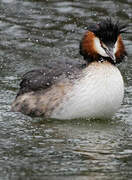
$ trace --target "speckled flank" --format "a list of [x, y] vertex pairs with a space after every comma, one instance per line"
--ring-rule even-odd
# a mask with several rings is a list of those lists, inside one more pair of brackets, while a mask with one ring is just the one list
[[18, 93], [15, 101], [12, 106], [12, 111], [20, 111], [25, 114], [35, 116], [42, 116], [50, 118], [65, 119], [86, 118], [84, 117], [92, 118], [90, 117], [99, 118], [108, 118], [112, 116], [119, 108], [122, 102], [124, 94], [124, 85], [122, 77], [120, 72], [115, 65], [123, 60], [126, 54], [125, 48], [120, 34], [123, 33], [126, 26], [115, 23], [110, 19], [106, 19], [106, 20], [99, 23], [89, 29], [85, 34], [80, 44], [80, 54], [84, 57], [84, 61], [79, 62], [79, 64], [66, 62], [64, 63], [61, 62], [56, 64], [56, 63], [51, 66], [47, 66], [42, 69], [38, 69], [30, 71], [24, 75], [20, 84], [20, 89]]
[[50, 115], [54, 109], [55, 108], [60, 104], [63, 99], [64, 95], [72, 88], [72, 82], [70, 81], [64, 81], [52, 86], [48, 89], [46, 91], [44, 90], [33, 92], [26, 93], [22, 95], [17, 97], [15, 101], [12, 105], [12, 111], [16, 111], [21, 112], [28, 115], [35, 116], [41, 116], [50, 117]]
[[88, 118], [94, 117], [95, 118], [110, 118], [119, 108], [121, 104], [123, 99], [124, 89], [123, 80], [121, 75], [120, 72], [117, 67], [106, 61], [107, 62], [95, 62], [91, 63], [88, 67], [84, 69], [82, 73], [84, 75], [79, 79], [78, 80], [74, 85], [71, 92], [67, 94], [61, 104], [53, 112], [51, 116], [51, 117], [59, 119], [65, 119]]

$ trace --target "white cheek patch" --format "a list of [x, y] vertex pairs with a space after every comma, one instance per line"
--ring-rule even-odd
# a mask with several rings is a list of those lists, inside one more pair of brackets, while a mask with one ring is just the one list
[[101, 56], [108, 57], [108, 56], [104, 50], [101, 46], [100, 41], [96, 36], [94, 39], [95, 51], [96, 49], [97, 53], [101, 55]]
[[118, 40], [117, 40], [114, 46], [113, 52], [114, 52], [115, 55], [118, 49]]

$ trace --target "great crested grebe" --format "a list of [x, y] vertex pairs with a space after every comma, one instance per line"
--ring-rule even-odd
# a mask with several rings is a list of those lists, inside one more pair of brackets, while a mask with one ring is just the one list
[[47, 67], [37, 70], [33, 70], [25, 74], [20, 85], [20, 89], [15, 100], [12, 105], [12, 111], [19, 111], [25, 114], [33, 116], [43, 116], [47, 118], [65, 119], [86, 118], [110, 118], [118, 110], [121, 105], [123, 99], [124, 93], [124, 86], [123, 79], [120, 72], [116, 66], [116, 64], [121, 62], [127, 54], [122, 40], [121, 33], [124, 33], [126, 26], [122, 25], [118, 22], [114, 22], [110, 19], [106, 19], [95, 25], [90, 27], [84, 36], [80, 44], [80, 53], [84, 58], [83, 63], [75, 63], [71, 65], [67, 63], [63, 64], [53, 65], [52, 69]]

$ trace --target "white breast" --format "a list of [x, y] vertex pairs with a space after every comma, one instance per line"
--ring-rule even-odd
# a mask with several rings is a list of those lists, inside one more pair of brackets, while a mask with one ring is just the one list
[[51, 116], [53, 118], [62, 119], [87, 118], [108, 118], [110, 117], [117, 111], [121, 104], [123, 99], [124, 93], [124, 86], [122, 77], [117, 67], [106, 62], [100, 63], [95, 62], [97, 63], [93, 63], [86, 68], [83, 72], [83, 77], [78, 80], [77, 81], [73, 86], [72, 90], [67, 94], [65, 96], [62, 103], [54, 110]]

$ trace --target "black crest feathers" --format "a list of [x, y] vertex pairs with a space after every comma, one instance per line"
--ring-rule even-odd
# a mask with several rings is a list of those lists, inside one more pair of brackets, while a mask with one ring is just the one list
[[94, 26], [93, 26], [90, 28], [88, 29], [91, 31], [102, 41], [106, 44], [109, 43], [115, 43], [119, 34], [127, 32], [126, 31], [126, 27], [128, 26], [124, 24], [120, 24], [119, 21], [115, 21], [115, 22], [110, 18], [106, 18], [108, 19], [103, 20], [99, 23]]
[[[108, 18], [96, 24], [88, 26], [88, 30], [85, 34], [80, 43], [80, 54], [85, 58], [83, 59], [89, 62], [96, 60], [100, 58], [98, 54], [95, 52], [94, 51], [94, 45], [92, 43], [92, 36], [94, 36], [94, 35], [100, 39], [104, 44], [111, 47], [116, 43], [117, 39], [121, 33], [125, 33], [127, 29], [126, 30], [127, 25], [126, 24], [122, 24], [118, 21], [115, 21], [111, 19], [113, 18]], [[120, 42], [120, 53], [124, 54], [122, 55], [124, 56], [126, 52], [124, 46], [122, 42]]]

